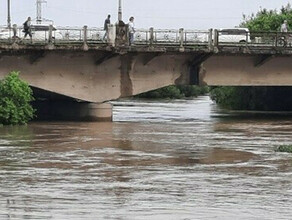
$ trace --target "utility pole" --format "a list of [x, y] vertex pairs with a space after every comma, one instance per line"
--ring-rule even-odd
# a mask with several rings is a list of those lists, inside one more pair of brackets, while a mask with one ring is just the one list
[[10, 8], [11, 10], [10, 0], [7, 0], [7, 11], [8, 9], [7, 16], [7, 24], [8, 28], [11, 28], [11, 21]]
[[119, 0], [118, 14], [118, 20], [119, 22], [122, 21], [122, 0]]
[[44, 0], [36, 0], [37, 8], [37, 16], [36, 21], [37, 19], [37, 24], [40, 24], [42, 21], [42, 3], [46, 3], [46, 1]]

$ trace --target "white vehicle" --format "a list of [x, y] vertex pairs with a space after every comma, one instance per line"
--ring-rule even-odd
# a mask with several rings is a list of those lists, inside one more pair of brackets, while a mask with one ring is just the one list
[[222, 43], [242, 43], [249, 42], [251, 41], [250, 37], [250, 33], [248, 28], [227, 28], [225, 29], [219, 29], [218, 32], [218, 41]]

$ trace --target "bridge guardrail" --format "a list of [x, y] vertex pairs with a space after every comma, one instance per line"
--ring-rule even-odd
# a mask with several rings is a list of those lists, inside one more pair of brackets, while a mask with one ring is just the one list
[[240, 30], [239, 32], [232, 32], [236, 29], [229, 29], [233, 31], [223, 30], [224, 31], [219, 30], [215, 30], [214, 35], [214, 45], [217, 46], [237, 46], [239, 45], [244, 46], [265, 47], [288, 48], [292, 48], [292, 32], [282, 33], [283, 32], [261, 31], [244, 31]]
[[135, 33], [135, 38], [134, 43], [137, 44], [161, 44], [178, 45], [182, 44], [183, 45], [193, 45], [191, 44], [205, 45], [209, 43], [210, 39], [210, 31], [196, 30], [186, 30], [184, 31], [183, 29], [177, 30], [173, 29], [169, 30], [165, 30], [161, 29], [155, 30], [151, 28], [149, 30], [145, 29], [138, 29]]
[[[285, 33], [261, 31], [254, 31], [250, 32], [243, 29], [235, 29], [237, 28], [220, 30], [187, 30], [181, 29], [177, 30], [173, 29], [136, 29], [134, 45], [151, 45], [178, 46], [182, 47], [187, 46], [210, 46], [215, 47], [226, 46], [238, 46], [242, 47], [247, 46], [261, 47], [292, 48], [292, 32]], [[45, 45], [50, 43], [53, 44], [95, 44], [105, 44], [108, 43], [104, 40], [105, 32], [102, 28], [89, 28], [85, 26], [83, 28], [77, 27], [58, 27], [56, 28], [51, 26], [50, 28], [39, 30], [32, 29], [31, 31], [33, 35], [33, 43]], [[24, 40], [23, 41], [24, 33], [22, 28], [14, 26], [11, 29], [0, 25], [0, 43], [5, 44], [10, 44], [15, 42], [19, 44], [30, 44], [30, 39]]]

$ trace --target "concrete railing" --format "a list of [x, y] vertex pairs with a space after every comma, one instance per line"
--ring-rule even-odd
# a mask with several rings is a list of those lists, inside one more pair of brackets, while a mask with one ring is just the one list
[[[161, 45], [177, 47], [202, 46], [210, 48], [224, 46], [250, 46], [273, 47], [279, 47], [292, 48], [292, 33], [266, 32], [251, 32], [236, 28], [220, 30], [187, 30], [181, 29], [177, 30], [173, 29], [169, 30], [149, 28], [151, 29], [137, 29], [134, 35], [134, 45], [162, 46]], [[20, 44], [40, 44], [44, 45], [49, 44], [75, 44], [86, 45], [99, 44], [115, 46], [115, 41], [116, 27], [112, 24], [109, 29], [109, 34], [105, 38], [105, 31], [101, 28], [93, 28], [85, 26], [83, 28], [77, 27], [63, 27], [43, 26], [42, 28], [33, 26], [31, 30], [32, 36], [32, 43], [27, 36], [27, 40], [23, 40], [24, 34], [23, 29], [14, 25], [11, 29], [0, 25], [0, 44], [7, 44], [15, 43]], [[124, 43], [127, 45], [128, 41]]]

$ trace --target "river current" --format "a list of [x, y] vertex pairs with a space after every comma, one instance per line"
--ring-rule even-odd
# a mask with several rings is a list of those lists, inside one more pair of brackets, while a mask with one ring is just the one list
[[207, 96], [197, 98], [189, 100], [161, 101], [126, 100], [114, 102], [114, 123], [42, 122], [34, 122], [26, 126], [0, 128], [0, 219], [58, 219], [62, 220], [81, 219], [115, 219], [119, 220], [178, 219], [186, 220], [199, 219], [292, 219], [292, 154], [275, 152], [276, 146], [284, 144], [292, 144], [292, 114], [274, 113], [230, 112], [219, 109]]

